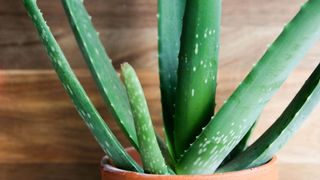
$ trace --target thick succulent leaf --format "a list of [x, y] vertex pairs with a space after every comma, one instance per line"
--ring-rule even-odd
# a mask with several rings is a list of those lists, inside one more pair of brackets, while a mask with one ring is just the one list
[[320, 0], [309, 0], [301, 9], [292, 21], [285, 26], [283, 31], [260, 60], [253, 68], [242, 83], [237, 88], [221, 108], [204, 129], [195, 142], [191, 146], [180, 160], [176, 168], [177, 174], [209, 174], [215, 172], [223, 160], [240, 141], [250, 129], [262, 111], [265, 105], [277, 91], [293, 70], [301, 60], [307, 51], [313, 46], [320, 36]]
[[105, 102], [111, 110], [111, 111], [117, 122], [129, 139], [132, 145], [138, 149], [138, 145], [137, 140], [133, 119], [128, 99], [125, 88], [112, 65], [111, 61], [107, 54], [91, 21], [91, 18], [88, 14], [85, 8], [82, 0], [62, 0], [64, 7], [77, 41], [88, 65], [95, 81], [102, 96]]
[[42, 14], [36, 4], [36, 0], [25, 0], [24, 3], [30, 17], [31, 17], [43, 43], [54, 67], [66, 91], [71, 98], [76, 108], [84, 121], [102, 148], [110, 157], [115, 165], [120, 168], [142, 172], [142, 168], [129, 156], [108, 127], [103, 120], [95, 108], [82, 87], [69, 65], [63, 53], [42, 16]]
[[255, 128], [256, 123], [254, 123], [252, 127], [250, 129], [242, 139], [237, 145], [228, 155], [223, 161], [220, 166], [220, 167], [226, 164], [232, 160], [241, 153], [247, 149], [248, 145], [248, 143], [253, 132]]
[[216, 85], [216, 81], [218, 58], [220, 28], [221, 6], [221, 0], [209, 0], [203, 1], [187, 0], [181, 38], [181, 47], [179, 55], [178, 80], [176, 104], [174, 124], [174, 137], [175, 149], [177, 157], [182, 154], [184, 150], [188, 148], [190, 143], [194, 141], [196, 136], [200, 133], [202, 129], [209, 121], [214, 112]]
[[219, 172], [234, 171], [253, 167], [258, 166], [265, 163], [270, 160], [275, 153], [281, 148], [298, 129], [303, 123], [306, 118], [312, 111], [320, 101], [320, 63], [312, 74], [298, 93], [289, 105], [281, 115], [269, 129], [256, 141], [246, 150], [237, 156], [231, 161], [221, 168], [220, 167]]
[[175, 161], [170, 152], [169, 153], [169, 148], [168, 148], [166, 143], [164, 142], [158, 134], [156, 134], [157, 141], [163, 156], [165, 158], [166, 164], [170, 167], [169, 169], [169, 173], [171, 174], [175, 174], [171, 168], [173, 168], [175, 164]]
[[182, 25], [182, 23], [186, 0], [158, 0], [158, 35], [159, 67], [160, 84], [163, 115], [164, 124], [169, 147], [170, 147], [172, 142], [173, 136], [173, 119], [174, 111], [175, 95], [177, 80], [178, 59], [178, 55], [180, 47], [180, 40]]
[[121, 66], [122, 74], [127, 91], [132, 111], [137, 132], [137, 136], [139, 144], [140, 150], [140, 154], [143, 164], [145, 172], [155, 174], [168, 174], [168, 169], [166, 165], [159, 146], [157, 140], [155, 132], [153, 127], [151, 118], [143, 90], [136, 74], [134, 70], [130, 65], [126, 63]]

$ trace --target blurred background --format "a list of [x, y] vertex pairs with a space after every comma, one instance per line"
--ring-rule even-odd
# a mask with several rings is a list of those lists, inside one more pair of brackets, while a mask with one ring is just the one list
[[[99, 179], [99, 161], [104, 154], [86, 128], [64, 91], [52, 69], [51, 65], [34, 28], [23, 7], [22, 0], [0, 1], [0, 179], [8, 180], [25, 179]], [[119, 67], [122, 62], [128, 62], [134, 66], [138, 73], [144, 87], [153, 119], [158, 131], [161, 133], [161, 112], [157, 68], [157, 0], [87, 0], [85, 3], [109, 55], [113, 60], [115, 67]], [[287, 22], [296, 14], [304, 0], [223, 0], [223, 7], [222, 30], [218, 86], [218, 106], [226, 99], [265, 51], [268, 44], [272, 43]], [[320, 176], [320, 159], [320, 107], [318, 106], [297, 134], [279, 153], [281, 180], [310, 180]], [[80, 80], [100, 112], [126, 147], [129, 145], [111, 118], [98, 93], [79, 50], [68, 23], [60, 1], [56, 0], [39, 0], [39, 4], [48, 23]], [[279, 115], [295, 94], [304, 81], [320, 61], [320, 42], [308, 54], [280, 91], [268, 105], [263, 114], [256, 129], [254, 137], [260, 135]]]

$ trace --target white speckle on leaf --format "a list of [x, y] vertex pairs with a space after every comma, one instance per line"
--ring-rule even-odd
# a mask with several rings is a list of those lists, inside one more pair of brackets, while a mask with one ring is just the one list
[[195, 54], [198, 54], [198, 43], [196, 43], [195, 46]]
[[193, 71], [195, 72], [196, 71], [196, 67], [193, 67]]
[[92, 37], [91, 33], [87, 33], [87, 36], [90, 40]]
[[105, 144], [108, 148], [110, 146], [108, 142], [106, 141], [105, 140]]
[[98, 79], [102, 79], [101, 78], [100, 74], [97, 74]]
[[100, 54], [97, 48], [95, 48], [95, 52], [98, 56]]
[[58, 65], [61, 67], [62, 66], [61, 61], [62, 60], [57, 60]]

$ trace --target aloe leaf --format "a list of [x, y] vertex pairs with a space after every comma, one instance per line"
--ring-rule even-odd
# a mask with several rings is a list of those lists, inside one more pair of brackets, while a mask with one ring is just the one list
[[[164, 142], [158, 134], [156, 134], [157, 141], [160, 149], [164, 158], [165, 158], [166, 164], [170, 166], [170, 168], [174, 167], [175, 163], [174, 159], [171, 154], [168, 147], [167, 146], [166, 142], [165, 144]], [[171, 171], [170, 173], [171, 175], [173, 171]]]
[[285, 26], [284, 30], [267, 51], [257, 64], [253, 68], [242, 83], [241, 83], [204, 129], [197, 139], [186, 152], [177, 164], [176, 171], [179, 174], [209, 174], [215, 172], [223, 160], [240, 141], [249, 130], [262, 111], [265, 105], [272, 97], [287, 78], [292, 71], [297, 65], [305, 54], [314, 44], [320, 38], [320, 0], [309, 0], [301, 9], [291, 22]]
[[128, 99], [125, 88], [112, 65], [111, 61], [107, 54], [91, 21], [91, 19], [86, 10], [84, 6], [83, 1], [79, 0], [62, 0], [64, 8], [69, 20], [77, 41], [83, 54], [95, 81], [102, 96], [105, 102], [111, 110], [112, 113], [115, 119], [126, 135], [129, 139], [132, 145], [138, 150], [138, 145], [135, 128], [131, 111]]
[[175, 164], [175, 162], [169, 151], [169, 147], [168, 149], [167, 145], [161, 138], [157, 133], [156, 135], [157, 141], [160, 149], [162, 153], [162, 157], [163, 156], [168, 167], [168, 172], [170, 175], [174, 175], [176, 174], [173, 169]]
[[166, 165], [159, 146], [157, 140], [155, 132], [153, 127], [152, 122], [143, 90], [136, 74], [133, 68], [128, 64], [126, 63], [121, 66], [122, 74], [127, 91], [134, 119], [135, 127], [137, 131], [137, 136], [139, 144], [140, 150], [140, 154], [143, 164], [145, 172], [149, 173], [158, 174], [168, 174], [168, 168]]
[[66, 59], [62, 51], [51, 32], [44, 19], [41, 12], [36, 3], [36, 0], [24, 0], [24, 3], [29, 15], [32, 19], [42, 41], [51, 60], [51, 62], [59, 77], [66, 91], [72, 100], [77, 110], [88, 127], [102, 148], [109, 156], [112, 160], [115, 165], [120, 168], [142, 172], [142, 168], [129, 156], [105, 123], [95, 108], [77, 79]]
[[253, 132], [256, 124], [255, 122], [252, 127], [250, 129], [242, 139], [237, 145], [228, 155], [223, 161], [220, 166], [220, 167], [226, 164], [232, 160], [241, 153], [247, 149], [248, 145], [248, 143]]
[[242, 139], [237, 146], [233, 149], [229, 155], [230, 155], [230, 159], [232, 159], [238, 154], [242, 152], [248, 147], [248, 143], [253, 132], [255, 128], [256, 123], [254, 123], [252, 127], [250, 129]]
[[214, 111], [215, 102], [216, 82], [218, 58], [220, 27], [221, 7], [221, 0], [211, 0], [203, 1], [187, 0], [181, 38], [181, 47], [179, 55], [178, 80], [176, 104], [174, 124], [174, 139], [176, 154], [178, 156], [184, 152], [184, 150], [188, 148], [190, 143], [194, 141], [196, 136], [200, 133], [202, 128], [208, 123]]
[[320, 101], [320, 63], [318, 66], [283, 113], [281, 115], [269, 129], [256, 141], [246, 150], [237, 156], [231, 161], [221, 168], [220, 167], [219, 172], [234, 171], [253, 167], [258, 166], [265, 163], [270, 160], [275, 153], [281, 148], [298, 129], [302, 124], [306, 118], [312, 111]]
[[180, 46], [180, 40], [182, 25], [182, 23], [186, 0], [158, 0], [158, 35], [159, 67], [160, 85], [163, 116], [165, 132], [168, 139], [167, 143], [170, 148], [172, 143], [173, 137], [173, 122], [175, 94], [177, 81], [178, 57]]

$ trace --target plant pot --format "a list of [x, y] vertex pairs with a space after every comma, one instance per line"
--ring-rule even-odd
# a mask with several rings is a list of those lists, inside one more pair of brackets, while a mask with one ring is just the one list
[[[145, 174], [128, 171], [117, 168], [111, 165], [109, 158], [106, 155], [101, 162], [101, 179], [104, 180], [278, 180], [277, 158], [275, 157], [267, 163], [261, 166], [255, 168], [244, 170], [219, 174], [205, 175], [159, 175]], [[132, 148], [128, 148], [127, 151], [137, 162], [141, 163], [138, 153]]]

